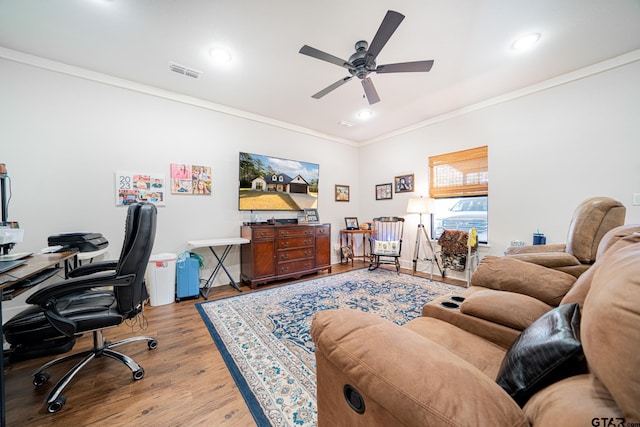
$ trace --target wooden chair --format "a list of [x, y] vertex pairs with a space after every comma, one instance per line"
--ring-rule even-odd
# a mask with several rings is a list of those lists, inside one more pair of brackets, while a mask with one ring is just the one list
[[373, 219], [373, 226], [372, 235], [370, 239], [370, 252], [371, 256], [369, 270], [377, 269], [382, 264], [388, 264], [395, 265], [398, 275], [400, 268], [399, 259], [401, 255], [404, 219], [397, 217], [380, 217]]

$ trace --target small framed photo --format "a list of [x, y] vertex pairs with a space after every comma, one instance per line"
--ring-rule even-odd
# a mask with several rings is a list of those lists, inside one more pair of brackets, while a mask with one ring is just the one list
[[355, 230], [359, 229], [359, 226], [358, 221], [356, 217], [345, 217], [345, 222], [347, 231], [348, 230]]
[[382, 184], [376, 185], [375, 191], [376, 193], [376, 200], [383, 200], [392, 199], [393, 191], [393, 187], [392, 183], [385, 183], [387, 184]]
[[309, 208], [305, 208], [304, 211], [307, 218], [308, 223], [318, 223], [319, 221], [319, 217], [317, 209]]
[[306, 224], [307, 222], [307, 217], [305, 213], [299, 213], [297, 216], [297, 220], [298, 224]]
[[414, 192], [414, 174], [409, 175], [403, 175], [395, 177], [395, 193], [410, 192]]
[[350, 198], [350, 187], [347, 185], [335, 185], [335, 201], [340, 202], [349, 202]]

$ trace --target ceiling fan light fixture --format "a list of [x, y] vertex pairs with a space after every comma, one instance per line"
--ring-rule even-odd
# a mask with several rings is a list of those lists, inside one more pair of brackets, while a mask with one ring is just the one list
[[230, 62], [232, 58], [231, 54], [225, 49], [218, 47], [214, 47], [209, 50], [209, 54], [213, 61], [218, 64], [225, 64]]
[[537, 33], [530, 33], [521, 37], [512, 44], [512, 49], [519, 51], [525, 50], [531, 47], [536, 44], [539, 40], [542, 34], [535, 32]]
[[342, 78], [313, 95], [312, 98], [319, 99], [356, 77], [360, 80], [364, 90], [365, 97], [370, 105], [380, 102], [380, 98], [370, 77], [367, 76], [372, 73], [392, 73], [429, 72], [433, 64], [434, 60], [427, 60], [380, 65], [376, 65], [376, 58], [405, 17], [396, 11], [388, 10], [370, 44], [364, 40], [357, 41], [355, 45], [356, 52], [351, 55], [348, 61], [304, 44], [299, 50], [300, 54], [306, 55], [347, 69], [350, 75]]
[[357, 117], [361, 120], [368, 120], [373, 116], [373, 112], [370, 110], [363, 110], [357, 113]]

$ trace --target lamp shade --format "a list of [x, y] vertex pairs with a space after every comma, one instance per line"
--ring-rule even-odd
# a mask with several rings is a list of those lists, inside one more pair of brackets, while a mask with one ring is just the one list
[[431, 213], [433, 209], [433, 198], [428, 198], [420, 197], [418, 198], [410, 198], [408, 202], [407, 213], [421, 213], [419, 214], [427, 213]]

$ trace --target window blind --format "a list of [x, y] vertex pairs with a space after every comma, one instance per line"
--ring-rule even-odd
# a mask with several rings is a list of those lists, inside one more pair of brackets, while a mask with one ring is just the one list
[[429, 157], [430, 177], [430, 184], [429, 195], [433, 198], [441, 198], [475, 196], [488, 196], [488, 146], [483, 146], [476, 148]]

